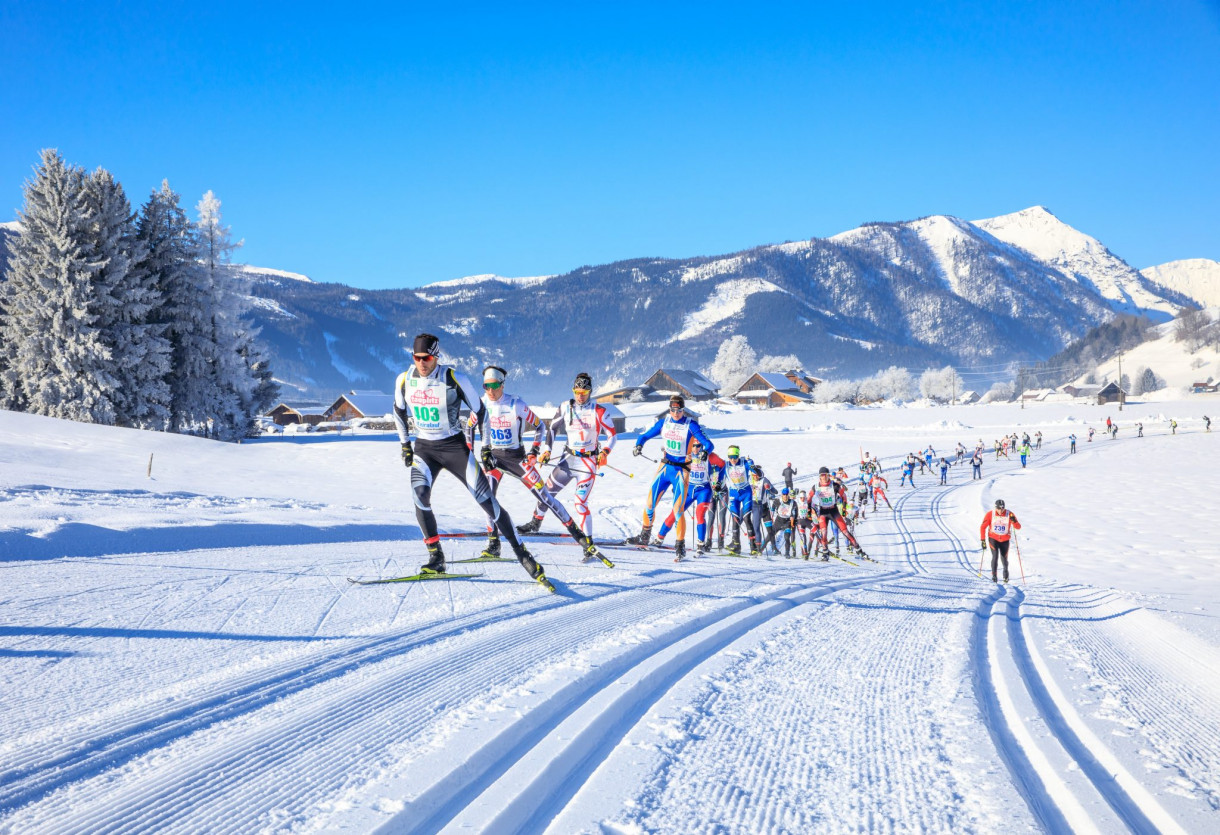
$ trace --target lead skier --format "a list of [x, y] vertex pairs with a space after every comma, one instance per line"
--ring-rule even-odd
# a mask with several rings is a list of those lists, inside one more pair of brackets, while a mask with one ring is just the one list
[[[591, 517], [588, 505], [589, 494], [596, 480], [598, 468], [604, 466], [615, 442], [616, 432], [602, 405], [591, 401], [592, 382], [590, 374], [582, 372], [576, 375], [573, 385], [573, 397], [565, 403], [556, 417], [546, 425], [545, 447], [540, 450], [537, 446], [530, 449], [538, 464], [546, 464], [550, 459], [556, 435], [562, 430], [567, 438], [563, 453], [546, 483], [546, 490], [555, 497], [575, 478], [575, 505], [577, 524], [591, 540], [593, 534]], [[527, 534], [538, 532], [549, 507], [539, 500], [531, 520], [518, 527], [519, 532]], [[603, 446], [600, 441], [603, 435], [607, 438]]]
[[413, 345], [413, 366], [396, 379], [393, 412], [399, 435], [403, 462], [410, 470], [417, 518], [429, 555], [429, 561], [419, 569], [421, 574], [445, 574], [445, 560], [431, 503], [432, 488], [436, 474], [446, 469], [465, 486], [493, 524], [510, 543], [519, 562], [530, 576], [549, 589], [554, 590], [543, 570], [518, 539], [509, 516], [499, 505], [487, 480], [466, 443], [460, 416], [462, 405], [481, 416], [485, 407], [467, 378], [451, 366], [439, 364], [439, 339], [432, 334], [422, 333], [415, 337]]
[[991, 570], [993, 582], [998, 582], [997, 575], [998, 561], [1003, 560], [1003, 582], [1009, 582], [1009, 567], [1008, 558], [1009, 542], [1014, 530], [1020, 529], [1021, 525], [1014, 514], [1007, 510], [1003, 499], [997, 499], [993, 510], [986, 512], [980, 527], [980, 546], [984, 551], [990, 546], [992, 557]]
[[[612, 563], [598, 551], [592, 540], [576, 524], [565, 507], [547, 491], [533, 461], [525, 452], [523, 437], [526, 430], [534, 430], [533, 442], [536, 446], [545, 431], [541, 421], [521, 398], [505, 392], [504, 387], [507, 371], [501, 367], [490, 365], [484, 369], [483, 380], [484, 396], [482, 413], [471, 411], [466, 430], [468, 446], [473, 447], [476, 430], [482, 438], [480, 461], [492, 487], [492, 492], [496, 495], [503, 472], [514, 476], [535, 494], [537, 500], [548, 507], [557, 517], [584, 552], [584, 561], [599, 559], [612, 568]], [[500, 542], [494, 526], [489, 522], [489, 543], [482, 555], [497, 558], [500, 553]]]

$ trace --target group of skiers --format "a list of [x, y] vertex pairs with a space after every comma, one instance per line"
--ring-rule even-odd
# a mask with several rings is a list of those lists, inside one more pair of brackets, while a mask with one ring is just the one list
[[[580, 372], [573, 381], [572, 395], [553, 420], [544, 423], [521, 398], [505, 391], [506, 369], [492, 364], [484, 367], [481, 394], [459, 370], [439, 362], [440, 346], [437, 336], [422, 332], [413, 341], [413, 365], [395, 380], [393, 411], [404, 465], [410, 469], [416, 516], [429, 554], [419, 576], [446, 576], [446, 560], [431, 501], [434, 479], [444, 469], [465, 485], [486, 517], [488, 541], [479, 559], [499, 560], [505, 539], [519, 564], [540, 584], [555, 589], [520, 537], [538, 532], [547, 513], [552, 511], [588, 561], [598, 559], [612, 567], [593, 541], [589, 497], [615, 445], [616, 431], [603, 406], [592, 401], [592, 376]], [[648, 441], [660, 439], [662, 450], [645, 505], [640, 533], [626, 542], [643, 547], [661, 546], [670, 530], [674, 530], [676, 559], [685, 558], [686, 512], [693, 509], [698, 555], [709, 552], [714, 538], [718, 548], [740, 556], [743, 528], [752, 554], [768, 553], [829, 559], [832, 536], [837, 556], [840, 536], [846, 540], [848, 553], [869, 560], [855, 535], [854, 526], [881, 502], [891, 508], [879, 459], [864, 453], [854, 482], [843, 468], [821, 467], [812, 488], [796, 490], [792, 463], [783, 470], [784, 487], [778, 489], [737, 444], [727, 446], [723, 459], [679, 395], [673, 395], [667, 413], [637, 437], [632, 454], [641, 456]], [[506, 474], [531, 491], [536, 503], [531, 519], [515, 526], [496, 496]], [[934, 469], [935, 451], [931, 448], [909, 455], [903, 465], [903, 483], [913, 482], [914, 468]], [[668, 492], [673, 507], [652, 536], [657, 509]], [[556, 496], [574, 482], [574, 515]], [[978, 478], [983, 446], [981, 440], [971, 459]], [[965, 461], [965, 447], [958, 443], [955, 464]], [[939, 458], [942, 485], [949, 461]], [[539, 467], [552, 462], [551, 474], [544, 479]], [[558, 451], [555, 439], [561, 434], [567, 440]], [[1021, 452], [1027, 453], [1030, 441], [1027, 434]]]

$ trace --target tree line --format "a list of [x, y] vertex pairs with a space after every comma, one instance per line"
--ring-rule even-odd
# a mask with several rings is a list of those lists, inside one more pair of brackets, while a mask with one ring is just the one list
[[197, 205], [198, 219], [191, 222], [165, 180], [136, 213], [119, 182], [103, 167], [91, 172], [66, 162], [56, 149], [46, 149], [24, 189], [24, 204], [19, 214], [20, 234], [12, 240], [0, 297], [0, 407], [84, 422], [195, 434], [233, 442], [254, 432], [257, 417], [274, 403], [279, 391], [256, 331], [245, 318], [249, 294], [228, 265], [231, 252], [238, 247], [221, 221], [220, 202], [210, 190]]

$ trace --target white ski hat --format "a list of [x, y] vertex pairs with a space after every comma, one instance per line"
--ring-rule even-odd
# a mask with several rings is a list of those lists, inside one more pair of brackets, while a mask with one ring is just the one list
[[494, 366], [489, 366], [484, 370], [483, 383], [494, 382], [504, 382], [506, 375], [504, 369]]

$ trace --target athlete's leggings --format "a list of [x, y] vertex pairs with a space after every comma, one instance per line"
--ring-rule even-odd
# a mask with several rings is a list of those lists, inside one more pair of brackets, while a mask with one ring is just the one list
[[[708, 512], [711, 506], [712, 490], [705, 484], [689, 487], [689, 495], [687, 506], [695, 505], [695, 515], [697, 542], [704, 545], [710, 537], [706, 521]], [[676, 519], [676, 508], [671, 510], [658, 531], [657, 536], [663, 540], [670, 529], [674, 527]]]
[[[493, 449], [496, 468], [487, 473], [494, 494], [498, 494], [498, 486], [503, 474], [514, 476], [535, 494], [539, 502], [547, 506], [565, 527], [571, 526], [571, 516], [564, 505], [555, 498], [546, 488], [535, 466], [530, 463], [522, 447], [511, 449]], [[493, 528], [489, 518], [489, 533]]]
[[767, 540], [773, 543], [770, 507], [767, 502], [754, 500], [752, 505], [751, 518], [751, 523], [756, 536], [764, 548]]
[[722, 545], [726, 531], [726, 521], [728, 517], [728, 497], [727, 490], [713, 491], [712, 510], [711, 508], [712, 521], [708, 526], [706, 545], [710, 546], [713, 531], [717, 531], [718, 540]]
[[820, 509], [818, 523], [820, 534], [824, 545], [828, 546], [827, 526], [831, 520], [846, 537], [851, 545], [859, 547], [854, 535], [849, 531], [845, 520], [840, 513], [837, 507], [824, 510]]
[[[563, 490], [574, 477], [577, 481], [575, 491], [575, 517], [578, 524], [587, 536], [592, 537], [592, 523], [587, 499], [596, 480], [596, 459], [592, 456], [584, 457], [566, 453], [552, 472], [546, 483], [546, 490], [553, 497]], [[541, 520], [551, 508], [544, 501], [540, 500], [534, 511], [534, 518]]]
[[750, 522], [750, 518], [753, 508], [752, 492], [748, 487], [738, 491], [728, 493], [728, 511], [731, 516], [733, 524], [733, 542], [739, 542], [742, 524], [744, 520], [748, 536], [752, 543], [756, 541], [756, 537]]
[[415, 460], [410, 472], [417, 519], [426, 543], [432, 544], [438, 541], [438, 528], [431, 504], [431, 493], [435, 477], [442, 470], [448, 470], [465, 486], [493, 524], [516, 551], [522, 547], [509, 516], [499, 505], [488, 481], [477, 465], [474, 454], [467, 448], [463, 434], [457, 434], [441, 441], [417, 440], [414, 445]]
[[672, 516], [673, 514], [676, 539], [680, 541], [685, 540], [685, 518], [684, 514], [689, 498], [689, 470], [684, 466], [662, 461], [658, 468], [643, 515], [643, 526], [651, 529], [655, 513], [655, 506], [671, 487], [674, 496]]
[[1002, 560], [1003, 566], [1003, 576], [1006, 581], [1009, 575], [1009, 565], [1008, 560], [1009, 540], [1000, 541], [988, 536], [988, 542], [992, 556], [991, 568], [993, 579], [997, 576], [998, 561]]

